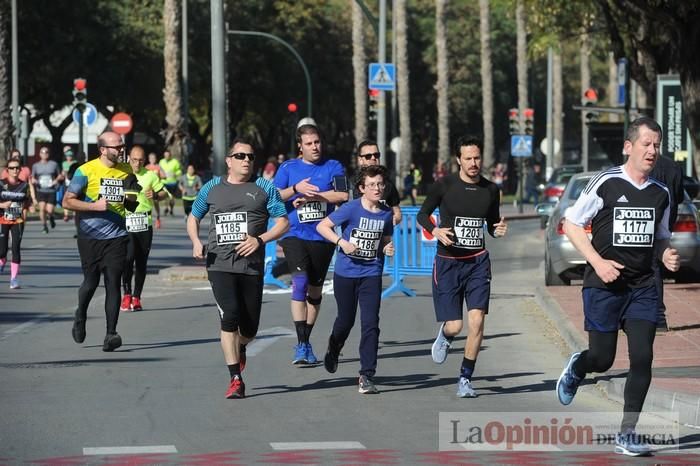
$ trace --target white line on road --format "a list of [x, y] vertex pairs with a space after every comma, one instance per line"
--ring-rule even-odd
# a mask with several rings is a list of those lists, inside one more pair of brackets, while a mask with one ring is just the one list
[[247, 346], [246, 353], [247, 356], [254, 356], [258, 354], [281, 338], [286, 337], [295, 337], [296, 333], [291, 330], [284, 327], [273, 327], [275, 328], [266, 329], [258, 332], [256, 339]]
[[330, 441], [326, 442], [271, 442], [270, 445], [274, 450], [337, 450], [360, 449], [366, 449], [366, 447], [359, 442], [349, 441]]
[[22, 333], [26, 329], [34, 325], [43, 321], [51, 318], [53, 316], [45, 314], [37, 317], [27, 322], [25, 322], [12, 328], [5, 331], [0, 337], [0, 341], [4, 340], [9, 337], [15, 334]]
[[174, 445], [156, 445], [154, 446], [135, 446], [113, 447], [99, 447], [83, 448], [83, 455], [87, 456], [98, 455], [108, 455], [131, 454], [142, 454], [165, 453], [178, 453], [178, 452]]

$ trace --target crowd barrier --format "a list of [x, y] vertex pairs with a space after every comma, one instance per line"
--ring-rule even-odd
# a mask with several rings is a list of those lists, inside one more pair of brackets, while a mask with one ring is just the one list
[[[434, 258], [437, 246], [437, 241], [425, 232], [417, 221], [418, 207], [401, 207], [402, 217], [402, 222], [394, 227], [393, 241], [395, 246], [395, 255], [391, 258], [386, 258], [384, 269], [384, 274], [390, 276], [392, 281], [382, 294], [382, 298], [388, 297], [395, 293], [402, 293], [408, 296], [415, 296], [415, 292], [403, 283], [405, 276], [431, 276]], [[264, 281], [265, 285], [271, 285], [286, 289], [289, 285], [273, 276], [273, 270], [278, 261], [277, 252], [277, 241], [266, 244], [265, 270]], [[438, 218], [437, 210], [433, 215], [436, 223]], [[335, 256], [330, 270], [333, 270]]]

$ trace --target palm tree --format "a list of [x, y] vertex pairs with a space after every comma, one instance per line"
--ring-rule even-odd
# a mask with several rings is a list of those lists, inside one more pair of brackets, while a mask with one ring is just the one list
[[547, 155], [552, 157], [552, 167], [560, 167], [563, 163], [563, 155], [564, 129], [563, 106], [563, 98], [562, 53], [560, 48], [554, 46], [553, 51], [553, 60], [552, 64], [553, 74], [553, 135], [554, 141], [559, 141], [559, 150], [552, 155]]
[[[353, 56], [352, 60], [354, 80], [354, 94], [355, 126], [354, 134], [356, 144], [367, 138], [368, 127], [367, 122], [367, 93], [366, 64], [366, 58], [364, 44], [363, 13], [361, 8], [355, 0], [349, 0], [352, 5], [352, 36]], [[354, 156], [352, 159], [354, 164], [355, 159]]]
[[481, 71], [482, 101], [483, 135], [484, 135], [483, 148], [483, 162], [484, 167], [490, 167], [495, 163], [494, 150], [494, 140], [493, 119], [494, 109], [493, 92], [492, 69], [490, 25], [490, 4], [489, 0], [479, 0], [480, 17]]
[[516, 57], [517, 79], [518, 101], [520, 124], [520, 128], [524, 128], [524, 111], [528, 106], [528, 88], [527, 90], [528, 81], [527, 41], [526, 18], [524, 0], [516, 0]]
[[437, 93], [438, 137], [438, 161], [442, 162], [445, 167], [449, 165], [450, 150], [449, 149], [449, 131], [448, 78], [448, 62], [447, 39], [445, 19], [447, 0], [436, 0], [436, 34], [435, 39], [436, 43], [437, 65], [437, 82], [435, 86]]
[[8, 44], [9, 30], [8, 26], [10, 22], [9, 14], [10, 10], [8, 2], [2, 1], [0, 4], [0, 165], [4, 167], [9, 150], [13, 147], [12, 140], [13, 126], [12, 126], [10, 94], [10, 78], [9, 74], [11, 69], [9, 57], [10, 53]]
[[396, 54], [397, 79], [399, 114], [399, 127], [401, 146], [400, 150], [401, 158], [400, 164], [397, 168], [397, 179], [402, 174], [406, 173], [412, 160], [411, 128], [410, 121], [410, 104], [409, 81], [407, 33], [406, 0], [396, 0], [394, 5], [395, 9], [394, 13], [395, 17], [396, 27], [395, 39], [397, 43]]
[[[581, 88], [580, 95], [583, 96], [586, 90], [590, 87], [591, 81], [590, 58], [591, 51], [590, 44], [590, 38], [588, 33], [585, 29], [583, 33], [580, 37], [580, 66]], [[588, 168], [588, 128], [585, 116], [585, 112], [581, 112], [582, 132], [582, 165], [586, 171]]]
[[164, 132], [165, 145], [171, 153], [173, 157], [182, 160], [187, 157], [187, 149], [189, 137], [183, 111], [182, 85], [180, 80], [181, 60], [181, 49], [179, 43], [179, 30], [181, 21], [179, 4], [178, 0], [164, 0], [163, 16], [164, 32], [164, 59], [165, 87], [163, 91], [164, 102], [166, 109], [166, 128]]

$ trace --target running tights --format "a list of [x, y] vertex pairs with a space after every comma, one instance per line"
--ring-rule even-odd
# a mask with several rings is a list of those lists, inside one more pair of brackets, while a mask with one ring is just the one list
[[6, 258], [8, 250], [9, 242], [11, 236], [12, 242], [11, 248], [12, 252], [12, 257], [11, 262], [17, 264], [21, 264], [21, 257], [20, 248], [24, 227], [24, 223], [18, 223], [16, 224], [4, 224], [0, 225], [0, 258]]
[[[653, 356], [653, 344], [656, 332], [656, 326], [653, 322], [637, 319], [627, 319], [623, 325], [623, 329], [627, 335], [630, 366], [626, 381], [624, 392], [624, 413], [621, 428], [622, 432], [635, 428], [651, 382], [651, 372]], [[607, 371], [613, 364], [616, 352], [618, 332], [607, 332], [589, 331], [589, 349], [583, 352], [574, 365], [574, 371], [577, 376], [585, 376], [586, 373], [595, 372], [601, 373]]]
[[[127, 253], [123, 278], [123, 286], [124, 294], [128, 294], [140, 298], [146, 278], [147, 270], [147, 263], [152, 243], [153, 230], [150, 226], [146, 231], [129, 234], [129, 243], [127, 247]], [[131, 285], [132, 277], [134, 277], [134, 281], [133, 294]]]

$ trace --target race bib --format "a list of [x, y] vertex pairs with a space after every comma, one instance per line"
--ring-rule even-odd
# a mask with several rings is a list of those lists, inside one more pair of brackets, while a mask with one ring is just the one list
[[227, 213], [214, 214], [216, 241], [218, 245], [233, 244], [238, 244], [246, 240], [248, 230], [247, 217], [247, 212], [233, 212]]
[[350, 236], [348, 241], [356, 246], [357, 248], [352, 255], [352, 257], [365, 260], [376, 259], [383, 231], [379, 230], [366, 230], [355, 228], [351, 230]]
[[615, 207], [613, 213], [613, 246], [620, 247], [653, 247], [655, 226], [655, 208], [629, 208]]
[[455, 234], [454, 239], [454, 247], [469, 249], [483, 249], [484, 245], [484, 231], [483, 226], [484, 222], [484, 218], [459, 217], [455, 217], [453, 230]]
[[126, 225], [127, 231], [132, 233], [141, 232], [148, 230], [149, 225], [147, 212], [142, 212], [138, 213], [127, 213], [126, 218]]
[[4, 210], [4, 219], [9, 221], [13, 221], [20, 217], [22, 212], [22, 207], [20, 203], [16, 202], [12, 202], [8, 208]]
[[39, 185], [39, 187], [43, 189], [52, 188], [52, 183], [53, 179], [51, 175], [40, 175], [38, 179]]
[[310, 201], [299, 207], [297, 211], [298, 218], [300, 223], [316, 222], [321, 220], [327, 216], [327, 203], [324, 201]]
[[123, 180], [119, 179], [105, 178], [101, 178], [99, 193], [100, 197], [105, 199], [109, 202], [119, 203], [123, 203], [125, 199], [123, 183]]

